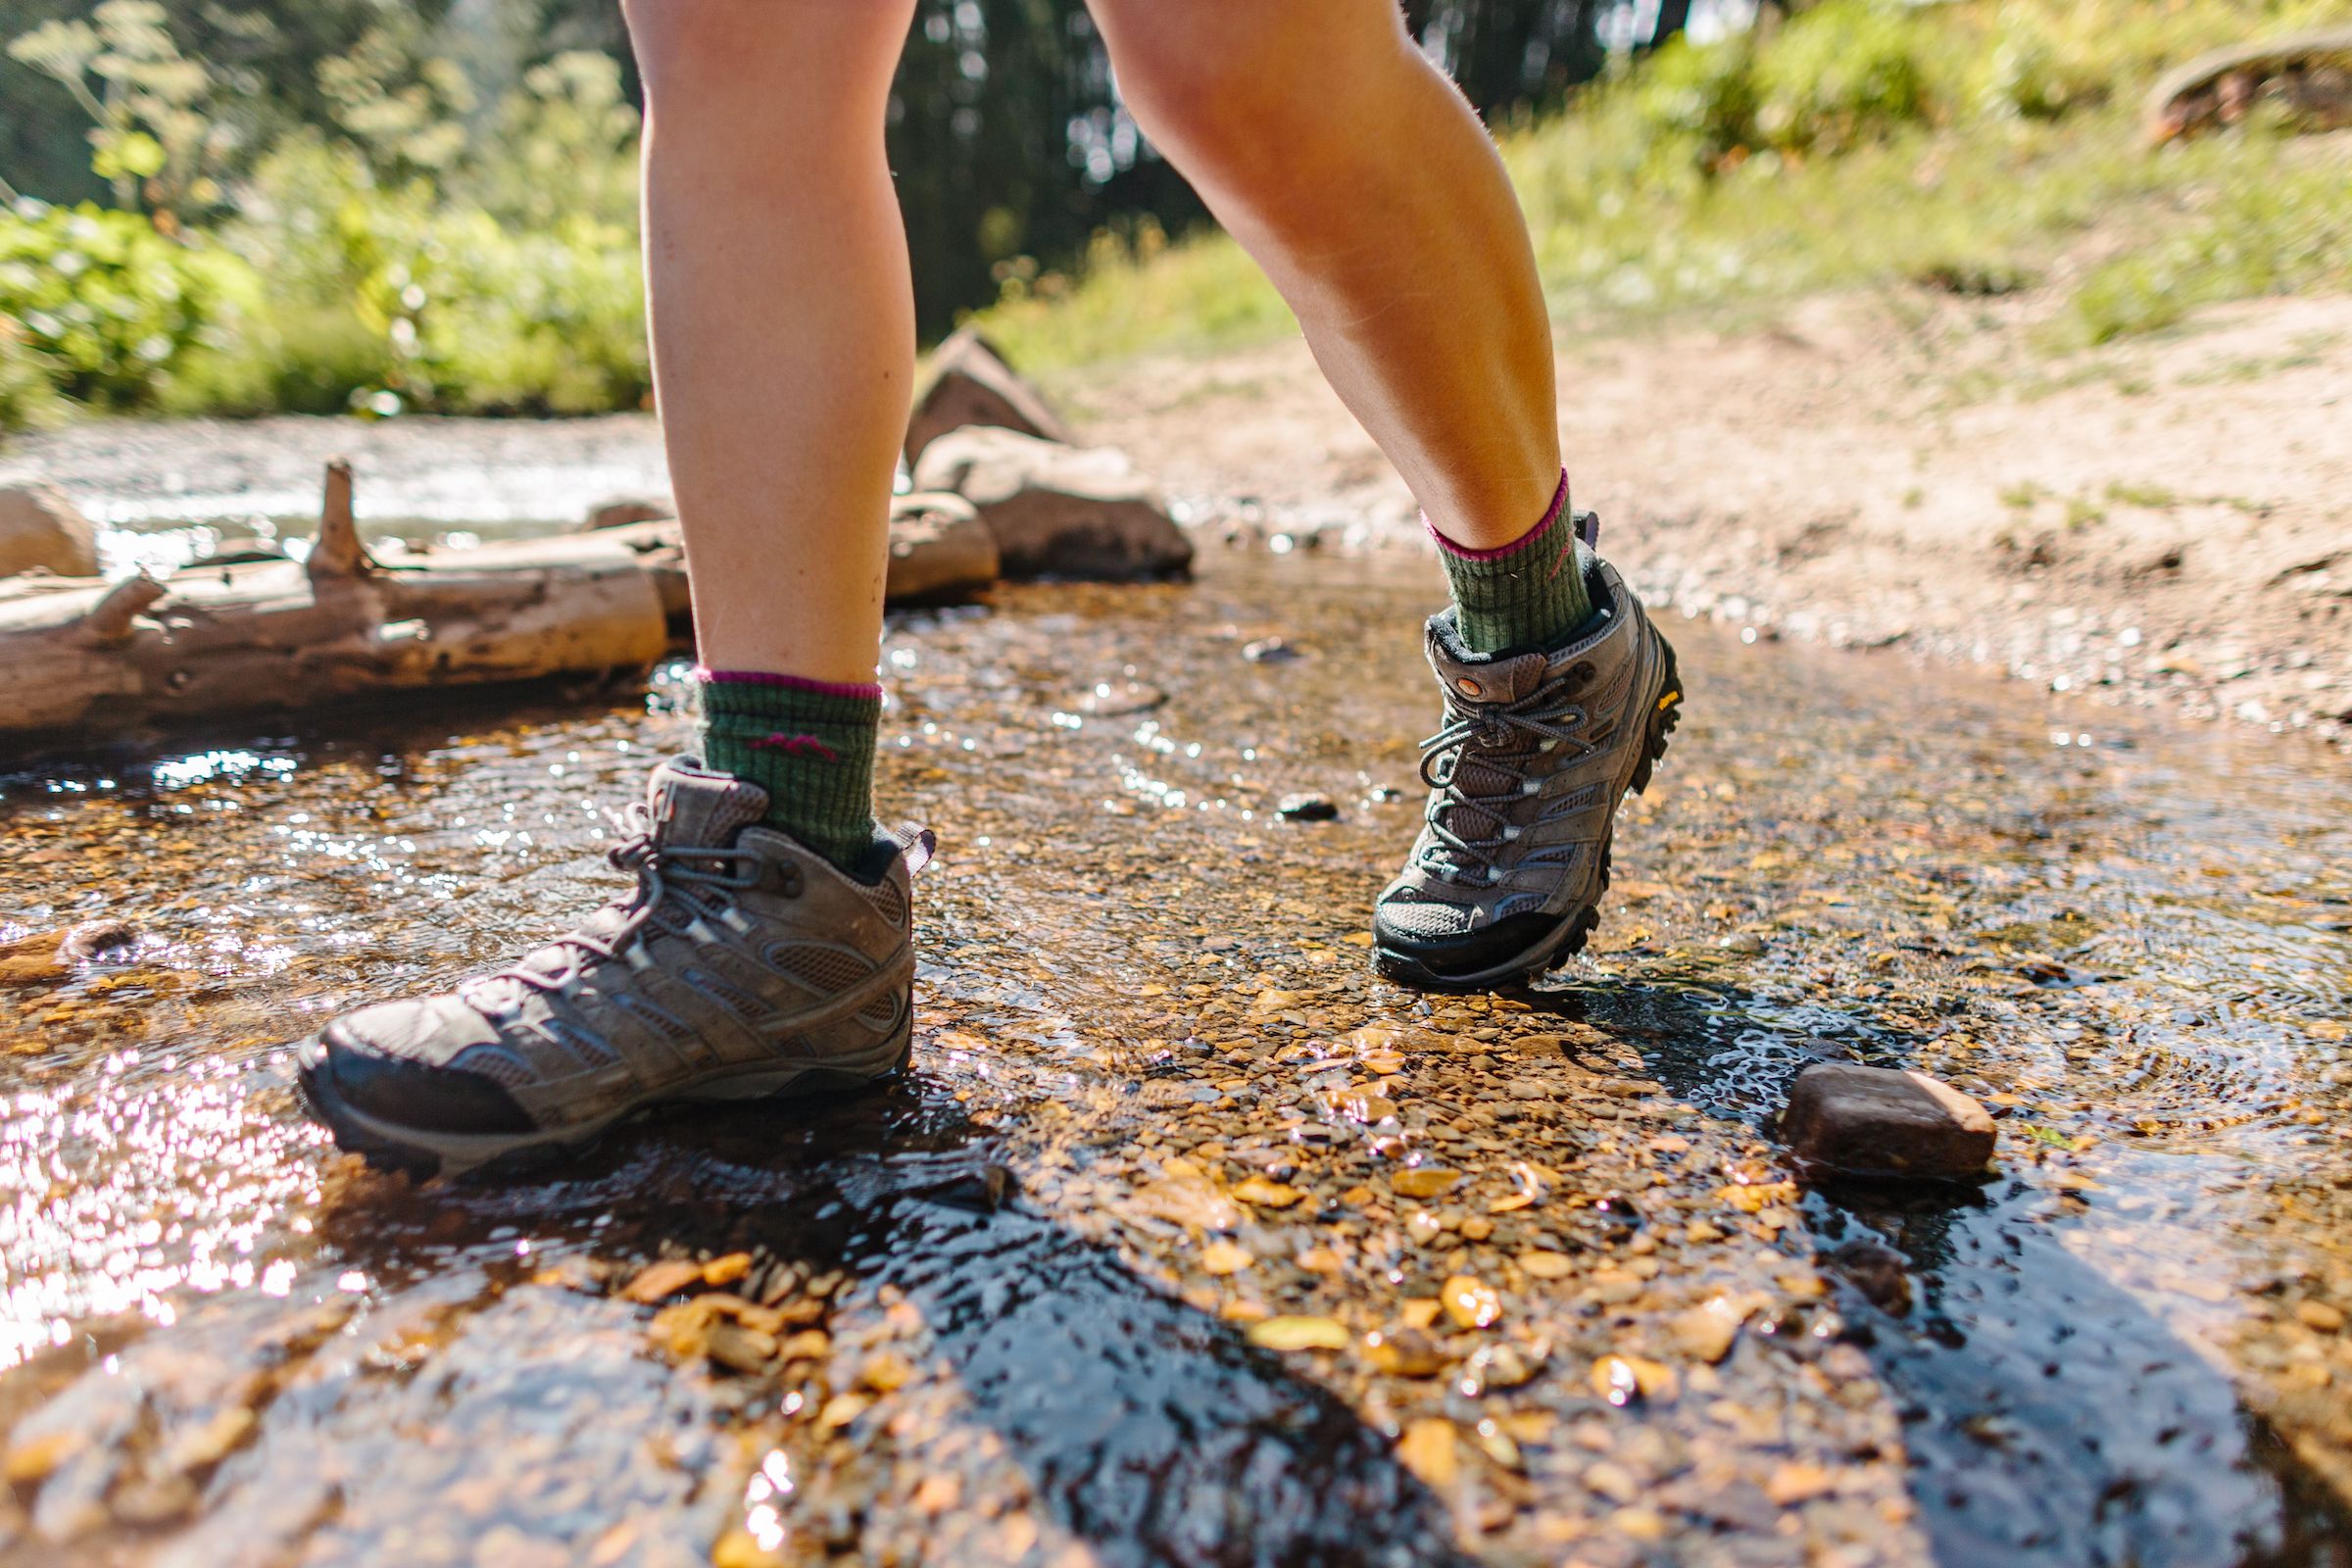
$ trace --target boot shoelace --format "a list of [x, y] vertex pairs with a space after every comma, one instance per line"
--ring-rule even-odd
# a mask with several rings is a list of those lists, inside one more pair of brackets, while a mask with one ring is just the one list
[[[607, 860], [614, 869], [632, 872], [639, 883], [621, 926], [609, 938], [575, 930], [558, 936], [538, 953], [562, 952], [565, 962], [552, 970], [540, 970], [523, 961], [470, 981], [460, 989], [466, 1003], [486, 1013], [505, 1011], [521, 994], [498, 983], [508, 981], [538, 992], [563, 993], [593, 963], [622, 958], [650, 924], [657, 923], [672, 896], [695, 906], [696, 915], [720, 913], [731, 902], [729, 895], [758, 885], [757, 853], [748, 850], [702, 847], [664, 848], [656, 843], [649, 808], [640, 802], [608, 817], [626, 837], [607, 850]], [[699, 886], [714, 889], [714, 896], [699, 896], [688, 889]]]
[[[1561, 701], [1566, 675], [1544, 683], [1526, 697], [1507, 704], [1467, 704], [1447, 697], [1452, 722], [1422, 743], [1420, 777], [1435, 792], [1424, 817], [1442, 853], [1424, 856], [1423, 865], [1446, 880], [1468, 886], [1491, 886], [1502, 880], [1497, 857], [1522, 831], [1508, 819], [1508, 805], [1541, 792], [1543, 779], [1509, 761], [1513, 742], [1524, 738], [1532, 742], [1525, 760], [1563, 745], [1574, 747], [1578, 756], [1591, 756], [1594, 749], [1578, 736], [1588, 717], [1585, 709]], [[1477, 838], [1455, 830], [1445, 818], [1455, 811], [1486, 819], [1494, 831]], [[1494, 789], [1473, 791], [1460, 782], [1466, 760], [1503, 780]]]

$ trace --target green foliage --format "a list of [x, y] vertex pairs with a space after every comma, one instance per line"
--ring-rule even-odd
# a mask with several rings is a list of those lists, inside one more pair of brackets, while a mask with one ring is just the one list
[[1657, 51], [1630, 94], [1643, 163], [1657, 171], [1684, 169], [1712, 172], [1737, 151], [1744, 152], [1752, 139], [1758, 104], [1753, 46], [1745, 36], [1709, 45], [1693, 45], [1687, 35], [1677, 37]]
[[1767, 145], [1784, 152], [1837, 154], [1930, 118], [1929, 69], [1922, 58], [1931, 39], [1914, 15], [1894, 11], [1881, 0], [1830, 0], [1796, 18], [1755, 54], [1755, 133]]
[[1839, 153], [1930, 117], [1932, 102], [1922, 28], [1909, 15], [1888, 10], [1882, 0], [1832, 0], [1798, 16], [1762, 44], [1745, 34], [1701, 46], [1681, 35], [1659, 49], [1627, 89], [1635, 137], [1641, 145], [1643, 165], [1654, 173], [1687, 169], [1718, 173], [1766, 149], [1785, 154]]
[[80, 402], [115, 409], [141, 408], [161, 395], [177, 364], [197, 348], [219, 348], [259, 296], [259, 279], [240, 260], [216, 245], [183, 243], [164, 236], [141, 215], [95, 208], [52, 209], [28, 202], [0, 218], [0, 316], [18, 324], [22, 351], [45, 367], [58, 393]]
[[421, 178], [382, 184], [358, 151], [313, 136], [294, 139], [257, 170], [249, 218], [229, 230], [226, 239], [301, 307], [288, 322], [256, 332], [246, 346], [252, 391], [316, 407], [396, 408], [450, 413], [582, 413], [640, 404], [651, 386], [642, 324], [642, 280], [633, 227], [579, 212], [531, 224], [454, 198]]
[[24, 330], [4, 313], [0, 313], [0, 433], [12, 428], [38, 428], [58, 423], [66, 415], [66, 406], [55, 390], [51, 364], [31, 347]]
[[2352, 287], [2352, 200], [2346, 200], [2347, 172], [2339, 165], [2276, 157], [2262, 178], [2232, 180], [2205, 206], [2148, 244], [2095, 268], [2072, 292], [2070, 319], [2060, 330], [2061, 344], [2098, 343], [2173, 325], [2199, 305], [2322, 287]]
[[[1567, 113], [1503, 142], [1556, 313], [1584, 323], [1854, 285], [1987, 296], [2049, 290], [2029, 308], [2057, 317], [2048, 341], [2062, 348], [2163, 327], [2202, 304], [2288, 290], [2352, 287], [2352, 183], [2333, 138], [2286, 138], [2258, 125], [2151, 150], [2137, 126], [2138, 101], [2161, 71], [2228, 40], [2315, 25], [2331, 0], [2205, 0], [2154, 7], [2135, 0], [2031, 0], [1907, 8], [1830, 0], [1765, 36], [1698, 46], [1680, 38], [1576, 100]], [[1281, 331], [1288, 316], [1225, 239], [1181, 246], [1148, 267], [1114, 253], [1073, 281], [1046, 278], [1013, 290], [980, 320], [1015, 352], [1053, 368], [1097, 355], [1215, 344]], [[1213, 291], [1221, 309], [1214, 334], [1193, 324], [1196, 299]], [[2090, 233], [2106, 261], [2081, 272]]]
[[57, 80], [90, 121], [91, 168], [114, 190], [118, 206], [163, 213], [183, 221], [215, 207], [223, 196], [219, 174], [235, 139], [230, 127], [207, 112], [215, 77], [202, 62], [185, 57], [166, 24], [167, 13], [155, 0], [102, 0], [88, 21], [54, 19], [12, 41], [9, 57]]

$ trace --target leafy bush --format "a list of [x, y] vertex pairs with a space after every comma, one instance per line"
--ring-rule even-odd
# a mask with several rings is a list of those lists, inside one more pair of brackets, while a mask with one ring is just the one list
[[632, 227], [579, 214], [519, 224], [475, 205], [444, 199], [422, 179], [381, 186], [367, 163], [350, 149], [306, 136], [289, 143], [258, 170], [247, 218], [227, 238], [302, 308], [247, 345], [251, 386], [318, 406], [410, 409], [445, 413], [582, 413], [640, 404], [649, 388], [639, 254]]
[[42, 427], [55, 423], [64, 416], [65, 407], [52, 386], [51, 366], [30, 348], [16, 321], [0, 313], [0, 432], [13, 428]]
[[154, 405], [182, 358], [198, 348], [226, 346], [238, 321], [260, 296], [260, 279], [239, 258], [215, 244], [168, 239], [143, 216], [87, 205], [65, 210], [25, 201], [0, 217], [0, 315], [18, 323], [24, 350], [45, 367], [57, 392], [73, 400], [118, 410]]
[[1924, 121], [1930, 116], [1929, 72], [1924, 62], [1925, 26], [1915, 16], [1896, 14], [1874, 0], [1833, 0], [1797, 17], [1755, 54], [1755, 129], [1766, 144], [1783, 151], [1839, 153], [1875, 138], [1892, 128]]
[[1757, 105], [1754, 51], [1745, 36], [1706, 45], [1693, 45], [1687, 35], [1678, 35], [1654, 54], [1634, 90], [1635, 113], [1650, 164], [1662, 168], [1688, 168], [1713, 172], [1737, 151], [1744, 150], [1754, 141]]
[[2299, 290], [2352, 286], [2352, 209], [2342, 169], [2324, 161], [2297, 166], [2280, 157], [2263, 177], [2230, 181], [2202, 211], [2184, 217], [2166, 236], [2095, 269], [2075, 290], [2071, 300], [2073, 323], [2081, 341], [2096, 344], [2172, 325], [2199, 305]]
[[2037, 15], [2014, 6], [2005, 11], [1976, 85], [1974, 97], [1979, 112], [1995, 119], [2053, 121], [2073, 111], [2103, 102], [2112, 86], [2105, 74], [2073, 41], [2061, 39]]

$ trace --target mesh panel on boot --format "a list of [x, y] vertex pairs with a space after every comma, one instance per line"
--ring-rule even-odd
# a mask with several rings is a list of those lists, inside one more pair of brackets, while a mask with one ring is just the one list
[[1470, 912], [1461, 906], [1440, 903], [1394, 899], [1382, 906], [1380, 916], [1385, 924], [1407, 935], [1427, 938], [1461, 934], [1471, 928]]

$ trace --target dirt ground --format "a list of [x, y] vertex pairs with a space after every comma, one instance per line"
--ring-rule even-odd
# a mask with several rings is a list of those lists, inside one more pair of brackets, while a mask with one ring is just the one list
[[[2352, 298], [2278, 299], [2212, 311], [2160, 337], [2061, 357], [2038, 347], [2035, 300], [1964, 300], [1915, 291], [1807, 301], [1703, 330], [1690, 325], [1561, 335], [1562, 421], [1578, 504], [1603, 517], [1603, 549], [1633, 570], [1650, 598], [1770, 637], [1785, 635], [1984, 663], [2050, 688], [2342, 739], [2352, 718]], [[1415, 516], [1407, 494], [1294, 343], [1243, 354], [1144, 364], [1068, 378], [1054, 388], [1083, 419], [1085, 436], [1130, 447], [1181, 495], [1240, 496], [1243, 540], [1356, 527], [1355, 538], [1409, 537]]]

